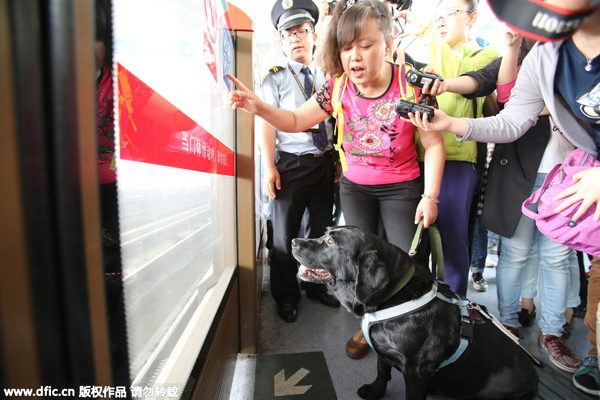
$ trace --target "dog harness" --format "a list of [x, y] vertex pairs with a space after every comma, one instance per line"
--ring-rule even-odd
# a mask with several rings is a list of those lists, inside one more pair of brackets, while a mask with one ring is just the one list
[[371, 341], [369, 333], [370, 327], [374, 324], [380, 322], [397, 318], [421, 308], [437, 297], [442, 300], [460, 307], [461, 315], [461, 323], [460, 342], [459, 346], [453, 355], [444, 361], [438, 368], [442, 368], [452, 363], [458, 359], [466, 349], [473, 336], [473, 329], [474, 321], [469, 315], [468, 308], [471, 303], [468, 299], [450, 298], [438, 292], [438, 282], [434, 281], [431, 290], [419, 298], [385, 309], [369, 313], [365, 313], [362, 318], [361, 327], [364, 337], [371, 348], [374, 348]]

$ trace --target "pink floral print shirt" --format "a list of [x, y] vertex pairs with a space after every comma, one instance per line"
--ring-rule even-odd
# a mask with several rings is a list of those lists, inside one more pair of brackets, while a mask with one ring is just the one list
[[[348, 170], [344, 172], [344, 176], [355, 183], [369, 185], [394, 183], [412, 180], [420, 176], [417, 160], [417, 152], [414, 137], [414, 126], [399, 118], [395, 110], [395, 103], [402, 95], [398, 79], [398, 74], [401, 67], [394, 65], [392, 78], [388, 89], [385, 94], [378, 98], [366, 98], [358, 94], [354, 85], [349, 79], [342, 100], [342, 108], [344, 115], [344, 123], [342, 147], [346, 155]], [[331, 96], [331, 91], [334, 86], [335, 79], [329, 79], [316, 94], [317, 101], [322, 109], [332, 115]], [[435, 98], [429, 96], [427, 103], [435, 103]]]

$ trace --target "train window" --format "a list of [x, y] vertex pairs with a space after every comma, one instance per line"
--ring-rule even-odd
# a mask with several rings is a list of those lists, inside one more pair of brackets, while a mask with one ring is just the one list
[[233, 113], [228, 103], [230, 83], [226, 76], [233, 66], [232, 42], [224, 12], [225, 2], [213, 0], [163, 2], [159, 0], [113, 0], [114, 54], [113, 72], [119, 119], [116, 164], [123, 279], [130, 375], [133, 387], [174, 388], [183, 389], [236, 265], [235, 206], [235, 165]]

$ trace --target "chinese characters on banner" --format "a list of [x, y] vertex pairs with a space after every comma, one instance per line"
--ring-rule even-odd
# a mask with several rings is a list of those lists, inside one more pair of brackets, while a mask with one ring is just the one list
[[120, 121], [120, 155], [122, 159], [230, 176], [234, 176], [234, 153], [207, 131], [120, 64], [118, 64]]
[[[223, 175], [233, 176], [235, 168], [235, 153], [215, 137], [214, 133], [209, 132], [151, 87], [151, 83], [145, 81], [118, 62], [119, 126], [120, 158], [122, 159]], [[227, 77], [232, 67], [232, 44], [225, 12], [222, 4], [212, 0], [203, 0], [205, 24], [202, 30], [201, 45], [202, 60], [206, 65], [217, 86], [221, 80], [227, 89], [231, 91], [231, 83]], [[222, 33], [222, 54], [216, 53], [214, 49], [220, 49], [219, 36], [220, 29]], [[218, 74], [221, 65], [222, 74]]]

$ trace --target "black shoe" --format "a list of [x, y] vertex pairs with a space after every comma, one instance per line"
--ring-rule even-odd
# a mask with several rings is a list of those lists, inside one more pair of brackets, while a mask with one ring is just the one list
[[587, 310], [586, 305], [584, 302], [577, 307], [573, 309], [573, 317], [582, 318], [584, 318]]
[[277, 311], [280, 318], [284, 321], [290, 323], [297, 321], [297, 313], [296, 306], [290, 303], [284, 302], [277, 304]]
[[307, 297], [311, 299], [317, 300], [324, 305], [329, 307], [336, 308], [340, 307], [340, 303], [335, 296], [334, 296], [326, 289], [321, 289], [317, 290], [314, 290], [306, 292]]
[[529, 326], [532, 321], [535, 320], [536, 316], [536, 311], [535, 304], [533, 310], [530, 315], [529, 310], [521, 308], [521, 311], [517, 313], [518, 315], [518, 320], [520, 324], [524, 327], [525, 327]]

